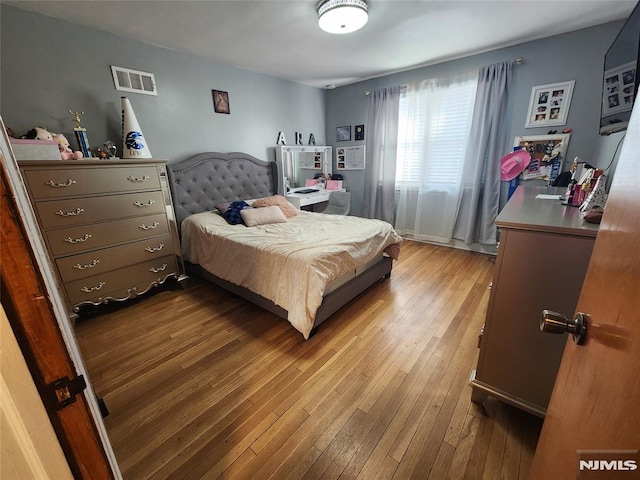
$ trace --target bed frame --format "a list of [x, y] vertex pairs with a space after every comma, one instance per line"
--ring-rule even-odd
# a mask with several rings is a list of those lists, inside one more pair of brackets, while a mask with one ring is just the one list
[[[213, 210], [215, 205], [219, 203], [265, 197], [281, 193], [280, 177], [276, 163], [260, 160], [248, 154], [236, 152], [226, 153], [209, 152], [199, 154], [180, 162], [166, 165], [172, 190], [175, 213], [178, 227], [186, 217], [192, 214]], [[381, 261], [375, 264], [337, 289], [323, 297], [323, 301], [317, 311], [312, 333], [314, 333], [319, 325], [358, 295], [382, 279], [390, 276], [392, 268], [392, 259], [384, 256]], [[185, 262], [187, 270], [287, 320], [287, 311], [269, 300], [247, 289], [224, 280], [210, 273], [199, 265]]]

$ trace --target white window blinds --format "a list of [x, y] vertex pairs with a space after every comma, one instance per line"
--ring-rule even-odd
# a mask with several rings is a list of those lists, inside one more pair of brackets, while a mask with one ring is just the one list
[[472, 117], [477, 85], [477, 71], [471, 73], [429, 80], [408, 86], [405, 92], [401, 95], [399, 114], [398, 150], [396, 169], [396, 185], [406, 187], [418, 187], [422, 189], [439, 189], [458, 185], [461, 179], [468, 134]]

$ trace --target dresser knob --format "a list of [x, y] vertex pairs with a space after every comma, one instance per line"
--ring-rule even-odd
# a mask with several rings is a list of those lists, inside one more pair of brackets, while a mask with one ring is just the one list
[[76, 238], [74, 239], [70, 237], [67, 237], [65, 240], [66, 242], [74, 244], [84, 242], [88, 240], [92, 237], [90, 234], [86, 234], [82, 237]]
[[60, 188], [69, 187], [77, 183], [75, 180], [70, 179], [65, 182], [57, 183], [52, 180], [45, 182], [45, 184], [55, 188]]
[[154, 224], [147, 225], [143, 224], [139, 225], [139, 228], [145, 230], [153, 229], [157, 228], [160, 224], [157, 222], [152, 223]]
[[133, 182], [143, 182], [149, 179], [150, 179], [150, 177], [146, 175], [141, 176], [143, 177], [138, 177], [128, 176], [127, 179]]
[[99, 262], [99, 260], [97, 259], [95, 259], [90, 262], [90, 263], [82, 265], [78, 263], [79, 264], [74, 265], [73, 269], [74, 268], [80, 270], [84, 270], [86, 269], [95, 267]]
[[72, 216], [76, 216], [84, 212], [84, 209], [78, 207], [75, 211], [65, 212], [61, 210], [55, 212], [55, 214], [61, 216], [65, 217]]
[[87, 287], [86, 286], [81, 288], [82, 291], [88, 293], [90, 293], [99, 290], [107, 284], [104, 282], [100, 282], [97, 286]]
[[146, 251], [151, 253], [162, 250], [162, 249], [164, 246], [165, 245], [161, 243], [158, 247], [146, 247], [145, 249]]
[[158, 273], [165, 270], [166, 269], [168, 265], [166, 263], [161, 266], [163, 267], [153, 267], [149, 268], [150, 271], [154, 273]]

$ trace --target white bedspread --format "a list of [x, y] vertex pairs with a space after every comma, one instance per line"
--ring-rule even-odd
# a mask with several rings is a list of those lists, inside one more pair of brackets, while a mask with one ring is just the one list
[[387, 222], [350, 216], [327, 215], [302, 211], [298, 215], [283, 223], [249, 227], [242, 225], [229, 225], [218, 213], [208, 212], [188, 216], [182, 223], [182, 247], [185, 260], [201, 266], [218, 277], [246, 288], [270, 300], [288, 311], [288, 320], [307, 339], [313, 326], [316, 312], [321, 303], [326, 286], [331, 281], [357, 269], [385, 251], [393, 258], [397, 259], [401, 238]]

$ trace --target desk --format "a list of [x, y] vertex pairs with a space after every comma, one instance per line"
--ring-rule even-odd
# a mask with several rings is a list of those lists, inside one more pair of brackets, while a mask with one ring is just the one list
[[501, 228], [501, 236], [485, 323], [479, 344], [480, 349], [477, 368], [471, 376], [472, 400], [480, 404], [490, 395], [541, 417], [545, 415], [565, 345], [570, 336], [542, 333], [539, 328], [542, 309], [555, 310], [572, 318], [574, 313], [599, 225], [587, 223], [581, 218], [578, 208], [561, 205], [560, 201], [536, 199], [537, 194], [563, 194], [565, 189], [520, 186], [496, 219], [496, 225]]
[[[316, 192], [303, 194], [304, 193], [296, 193], [297, 189], [293, 189], [284, 196], [288, 201], [298, 209], [305, 207], [313, 207], [313, 205], [329, 201], [330, 193], [337, 190], [334, 190], [321, 189]], [[308, 187], [302, 187], [301, 189], [310, 188]]]

